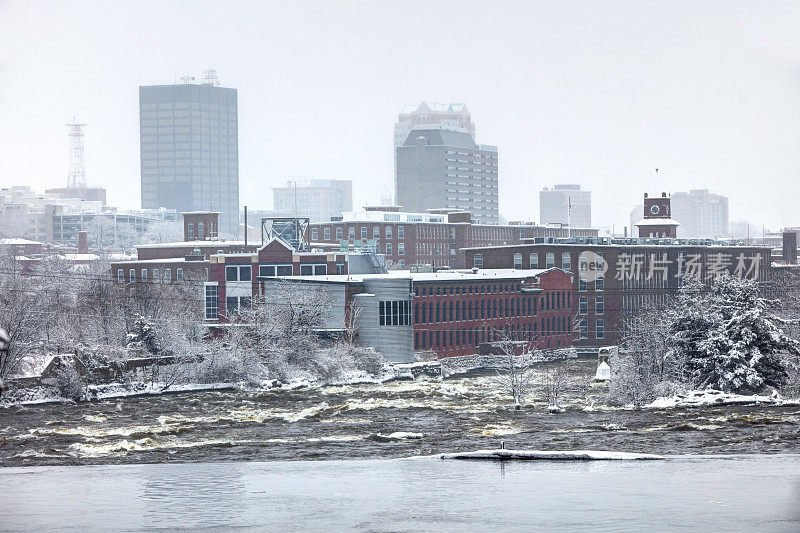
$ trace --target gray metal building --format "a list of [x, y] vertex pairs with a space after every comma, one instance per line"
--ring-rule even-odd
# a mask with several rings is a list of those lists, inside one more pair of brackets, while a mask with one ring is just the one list
[[194, 78], [185, 79], [186, 83], [174, 85], [143, 86], [139, 88], [141, 172], [141, 200], [143, 208], [168, 208], [180, 211], [220, 210], [220, 233], [235, 236], [239, 234], [238, 108], [236, 89], [219, 87], [214, 73], [208, 70], [202, 84], [194, 83]]
[[469, 211], [474, 222], [485, 224], [499, 224], [498, 156], [497, 148], [489, 145], [477, 145], [469, 131], [460, 128], [438, 124], [427, 126], [414, 126], [403, 144], [396, 148], [396, 180], [395, 187], [397, 204], [402, 206], [404, 211], [421, 212], [431, 209], [445, 208]]

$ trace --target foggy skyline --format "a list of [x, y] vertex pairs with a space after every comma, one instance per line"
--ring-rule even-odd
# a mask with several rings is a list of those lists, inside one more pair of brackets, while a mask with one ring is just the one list
[[592, 193], [593, 225], [623, 227], [642, 195], [702, 188], [730, 197], [731, 221], [743, 219], [773, 227], [799, 225], [797, 173], [800, 166], [800, 4], [785, 2], [657, 2], [405, 3], [401, 6], [360, 2], [315, 3], [219, 3], [141, 2], [126, 4], [83, 2], [0, 2], [0, 186], [28, 185], [38, 190], [66, 185], [68, 166], [67, 124], [75, 115], [86, 127], [86, 168], [88, 184], [107, 187], [109, 205], [140, 208], [138, 87], [144, 85], [173, 83], [185, 75], [200, 76], [205, 68], [217, 69], [222, 86], [239, 89], [240, 203], [254, 209], [272, 208], [271, 188], [295, 176], [354, 179], [354, 207], [374, 203], [393, 188], [393, 127], [402, 106], [426, 101], [466, 103], [476, 127], [476, 141], [499, 146], [500, 214], [506, 218], [539, 220], [538, 190], [559, 183], [577, 183]]

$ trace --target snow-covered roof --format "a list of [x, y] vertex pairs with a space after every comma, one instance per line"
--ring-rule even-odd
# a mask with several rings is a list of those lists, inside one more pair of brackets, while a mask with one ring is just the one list
[[415, 282], [455, 281], [483, 281], [520, 280], [538, 276], [548, 271], [555, 270], [566, 272], [559, 268], [545, 269], [477, 269], [477, 271], [469, 270], [441, 270], [437, 272], [412, 273], [408, 270], [391, 270], [384, 274], [321, 275], [293, 276], [269, 278], [274, 279], [284, 279], [290, 281], [308, 281], [338, 283], [358, 283], [368, 279], [372, 280], [383, 279], [408, 279]]
[[83, 254], [79, 253], [67, 253], [62, 256], [64, 259], [74, 261], [94, 261], [99, 259], [98, 255], [90, 253]]
[[4, 238], [0, 240], [0, 245], [43, 245], [43, 243], [38, 241], [34, 241], [26, 239], [20, 238]]
[[652, 218], [650, 219], [644, 219], [640, 221], [635, 224], [637, 226], [656, 226], [673, 225], [677, 226], [681, 224], [674, 219], [668, 218]]
[[168, 258], [148, 259], [138, 260], [140, 259], [126, 260], [114, 261], [113, 264], [119, 264], [132, 265], [139, 264], [168, 263], [183, 263], [183, 262], [195, 264], [201, 264], [208, 261], [202, 260], [194, 260], [188, 261], [183, 257], [176, 257], [174, 258]]
[[[162, 243], [143, 244], [135, 245], [136, 248], [148, 249], [153, 248], [188, 248], [209, 247], [218, 246], [222, 247], [239, 246], [244, 246], [244, 241], [207, 240], [198, 240], [194, 241], [182, 241]], [[248, 242], [248, 246], [256, 247], [259, 243]]]

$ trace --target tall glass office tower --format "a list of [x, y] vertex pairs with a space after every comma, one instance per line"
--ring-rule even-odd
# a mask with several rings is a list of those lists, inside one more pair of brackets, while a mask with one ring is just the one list
[[221, 211], [219, 233], [239, 236], [238, 106], [236, 89], [219, 87], [215, 77], [207, 74], [203, 84], [194, 84], [194, 78], [187, 79], [188, 83], [176, 85], [143, 86], [139, 88], [140, 110], [141, 200], [143, 208], [170, 208], [180, 211]]

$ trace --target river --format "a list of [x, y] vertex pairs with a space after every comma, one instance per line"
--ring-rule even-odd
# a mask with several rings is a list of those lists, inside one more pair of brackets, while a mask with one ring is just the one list
[[5, 530], [119, 530], [251, 528], [270, 531], [632, 531], [800, 531], [800, 457], [784, 455], [720, 457], [673, 457], [665, 461], [525, 462], [503, 463], [430, 459], [198, 463], [12, 468], [0, 469], [0, 527]]

